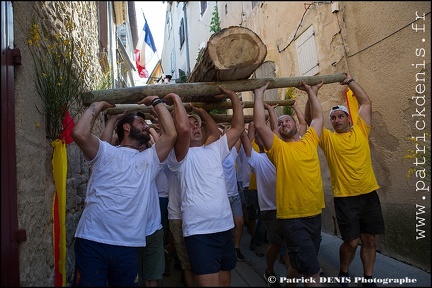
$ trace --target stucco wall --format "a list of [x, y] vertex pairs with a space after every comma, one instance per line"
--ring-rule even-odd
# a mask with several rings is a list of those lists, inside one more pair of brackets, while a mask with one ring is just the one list
[[[75, 39], [94, 60], [88, 69], [88, 73], [94, 82], [101, 73], [97, 55], [99, 50], [96, 2], [49, 1], [45, 2], [13, 2], [15, 47], [20, 48], [22, 59], [22, 65], [16, 67], [15, 88], [17, 164], [18, 202], [18, 213], [19, 229], [26, 230], [27, 240], [19, 245], [20, 279], [20, 286], [36, 286], [45, 287], [54, 285], [53, 217], [52, 215], [53, 199], [55, 191], [52, 169], [53, 148], [50, 139], [46, 139], [45, 126], [42, 101], [35, 88], [35, 71], [33, 61], [27, 45], [27, 40], [30, 36], [29, 31], [34, 19], [41, 26], [43, 22], [48, 29], [60, 34], [64, 33], [65, 16], [70, 16], [75, 27], [74, 34]], [[68, 159], [66, 224], [67, 248], [66, 268], [67, 272], [67, 282], [70, 283], [74, 268], [73, 237], [79, 217], [82, 211], [85, 192], [85, 184], [88, 178], [88, 167], [83, 163], [82, 154], [75, 144], [67, 144]], [[97, 123], [95, 133], [100, 133], [101, 123]]]
[[[342, 72], [349, 72], [366, 91], [373, 102], [373, 114], [370, 141], [374, 168], [381, 188], [379, 192], [386, 224], [386, 234], [378, 237], [378, 250], [384, 254], [419, 267], [430, 272], [430, 173], [428, 181], [414, 175], [407, 181], [406, 175], [416, 159], [405, 159], [417, 147], [406, 137], [410, 135], [420, 137], [429, 131], [427, 144], [420, 139], [418, 148], [430, 147], [430, 35], [430, 2], [368, 2], [362, 1], [348, 2], [338, 1], [339, 10], [332, 14], [332, 2], [290, 2], [262, 1], [254, 8], [247, 2], [226, 2], [218, 1], [221, 27], [241, 24], [259, 35], [268, 48], [267, 61], [273, 62], [276, 77], [299, 77], [295, 39], [309, 27], [313, 25], [319, 63], [320, 75]], [[333, 201], [329, 175], [325, 158], [320, 149], [322, 174], [325, 191], [326, 207], [323, 213], [323, 230], [328, 233], [339, 235], [335, 219]], [[335, 83], [324, 85], [318, 92], [325, 116], [333, 105], [345, 103], [345, 87]], [[296, 100], [303, 111], [306, 96], [302, 91], [295, 90]], [[431, 154], [420, 150], [418, 157], [419, 163]], [[416, 128], [416, 121], [424, 121], [426, 125], [423, 130]], [[286, 89], [278, 89], [279, 99], [283, 99]], [[425, 28], [425, 32], [413, 30], [413, 25]], [[250, 93], [242, 93], [243, 99], [251, 99]], [[330, 120], [326, 116], [325, 127], [331, 128]], [[416, 20], [416, 15], [424, 15], [426, 20]], [[417, 188], [425, 185], [423, 191]], [[270, 93], [266, 98], [273, 99]], [[420, 97], [415, 102], [415, 95]]]

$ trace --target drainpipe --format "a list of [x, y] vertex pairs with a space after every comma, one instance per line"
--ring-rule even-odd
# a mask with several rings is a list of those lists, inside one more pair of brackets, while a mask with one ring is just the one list
[[184, 3], [183, 9], [184, 13], [185, 27], [185, 32], [186, 50], [186, 67], [187, 71], [186, 72], [188, 77], [190, 74], [190, 60], [189, 49], [188, 32], [187, 15], [186, 10], [187, 1], [185, 2]]

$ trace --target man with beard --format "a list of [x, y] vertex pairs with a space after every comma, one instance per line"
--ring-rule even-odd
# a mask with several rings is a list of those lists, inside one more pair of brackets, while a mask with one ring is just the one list
[[266, 125], [263, 100], [265, 91], [269, 83], [254, 90], [255, 97], [254, 108], [254, 126], [262, 141], [267, 155], [276, 168], [276, 216], [280, 224], [289, 256], [290, 265], [307, 279], [303, 286], [321, 286], [319, 279], [320, 266], [317, 255], [321, 239], [321, 215], [324, 204], [324, 197], [318, 153], [318, 145], [324, 122], [321, 106], [314, 92], [313, 88], [302, 81], [298, 88], [307, 92], [310, 103], [312, 120], [305, 134], [301, 136], [298, 131], [295, 119], [290, 115], [281, 115], [277, 122], [280, 138]]
[[114, 146], [92, 134], [92, 128], [96, 119], [100, 113], [107, 109], [116, 106], [105, 101], [95, 102], [84, 112], [72, 131], [72, 137], [83, 153], [91, 168], [91, 175], [88, 182], [84, 209], [75, 234], [75, 270], [73, 286], [114, 286], [129, 287], [137, 285], [138, 263], [138, 257], [137, 248], [146, 246], [146, 233], [150, 225], [160, 225], [160, 220], [153, 219], [152, 213], [142, 213], [155, 207], [151, 207], [151, 198], [154, 193], [154, 178], [160, 170], [176, 140], [177, 134], [172, 116], [164, 104], [173, 105], [175, 113], [180, 106], [184, 109], [180, 96], [170, 93], [165, 96], [163, 100], [156, 96], [147, 96], [137, 104], [152, 105], [159, 117], [159, 123], [164, 132], [155, 145], [141, 152], [138, 148], [149, 141], [150, 137], [145, 119], [135, 114], [127, 114], [117, 122], [117, 131], [119, 146]]

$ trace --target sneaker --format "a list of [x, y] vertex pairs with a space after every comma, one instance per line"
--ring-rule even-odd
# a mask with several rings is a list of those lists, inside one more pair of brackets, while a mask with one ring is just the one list
[[237, 248], [235, 249], [236, 253], [236, 257], [239, 262], [244, 262], [246, 260], [244, 256], [241, 252], [239, 248]]
[[281, 286], [275, 273], [274, 272], [268, 273], [267, 270], [265, 270], [264, 277], [269, 288], [270, 287], [281, 287]]
[[261, 246], [258, 246], [257, 248], [256, 246], [255, 253], [258, 257], [263, 257], [265, 253], [264, 252], [262, 247]]
[[339, 276], [340, 280], [339, 287], [350, 287], [349, 284], [351, 282], [350, 279], [348, 279], [346, 278], [350, 278], [349, 273], [339, 273], [338, 278]]

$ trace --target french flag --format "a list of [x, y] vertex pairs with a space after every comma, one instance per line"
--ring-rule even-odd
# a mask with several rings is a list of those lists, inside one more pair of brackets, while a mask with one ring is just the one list
[[156, 52], [156, 47], [149, 27], [146, 19], [144, 15], [145, 24], [140, 34], [138, 42], [135, 51], [135, 59], [139, 77], [144, 78], [148, 78], [149, 74], [145, 67], [149, 63], [153, 56]]

